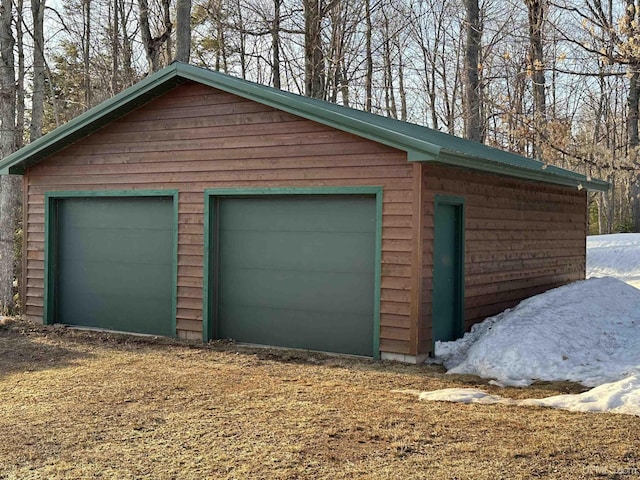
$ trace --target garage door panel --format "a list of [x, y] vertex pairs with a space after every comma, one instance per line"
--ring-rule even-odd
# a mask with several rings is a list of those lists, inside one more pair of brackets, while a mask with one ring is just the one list
[[173, 305], [174, 210], [172, 197], [131, 197], [81, 198], [56, 199], [57, 223], [56, 322], [115, 330], [174, 336]]
[[211, 268], [217, 269], [217, 335], [222, 338], [232, 338], [244, 342], [372, 356], [374, 312], [376, 207], [375, 198], [360, 196], [312, 196], [292, 195], [218, 199], [215, 211], [218, 224], [215, 232], [218, 251]]
[[121, 295], [114, 295], [86, 293], [75, 295], [76, 304], [68, 315], [64, 310], [60, 312], [60, 323], [134, 333], [153, 333], [159, 335], [170, 336], [175, 335], [167, 324], [160, 324], [157, 320], [164, 317], [166, 311], [171, 309], [171, 300], [154, 298], [150, 299], [135, 297], [126, 298]]
[[[325, 232], [375, 232], [375, 215], [371, 215], [373, 205], [370, 198], [351, 196], [328, 196], [304, 197], [304, 205], [303, 209], [294, 201], [283, 201], [281, 197], [268, 198], [264, 196], [233, 199], [229, 201], [225, 201], [223, 205], [225, 217], [225, 229], [229, 231], [237, 230], [252, 231], [271, 231], [275, 232], [292, 231]], [[334, 207], [340, 200], [349, 204], [346, 210]]]
[[112, 228], [116, 224], [120, 230], [132, 229], [137, 230], [141, 229], [160, 230], [173, 229], [173, 217], [166, 215], [166, 210], [149, 208], [152, 205], [157, 205], [161, 203], [172, 205], [172, 199], [168, 197], [127, 197], [95, 198], [87, 197], [61, 200], [65, 203], [64, 213], [66, 217], [65, 222], [71, 227], [85, 227], [90, 224], [93, 228]]
[[328, 314], [355, 313], [363, 313], [373, 315], [373, 301], [369, 302], [374, 285], [372, 275], [363, 274], [328, 272], [314, 272], [313, 276], [307, 272], [260, 270], [222, 270], [220, 277], [225, 280], [220, 285], [220, 297], [233, 304], [250, 304], [256, 306], [314, 312], [324, 312]]
[[[363, 330], [360, 326], [371, 322], [371, 315], [351, 315], [327, 316], [322, 312], [296, 311], [289, 309], [266, 308], [243, 305], [223, 305], [224, 311], [227, 316], [226, 323], [233, 324], [233, 329], [224, 333], [224, 338], [238, 339], [242, 342], [341, 353], [371, 356], [373, 329]], [[327, 330], [337, 333], [327, 340]]]
[[[316, 233], [291, 231], [285, 232], [233, 231], [225, 230], [225, 234], [222, 238], [220, 247], [225, 256], [224, 265], [239, 268], [289, 269], [315, 271], [355, 271], [373, 275], [374, 269], [371, 259], [375, 251], [375, 245], [369, 241], [372, 233], [328, 233], [324, 232]], [[289, 248], [294, 243], [298, 248]]]
[[[72, 235], [61, 235], [61, 250], [67, 261], [92, 262], [110, 264], [114, 262], [131, 264], [154, 265], [161, 259], [167, 265], [171, 266], [171, 253], [173, 246], [171, 235], [172, 229], [154, 229], [152, 236], [154, 240], [150, 242], [150, 229], [141, 231], [131, 230], [75, 228]], [[104, 244], [110, 248], [94, 248]]]
[[107, 269], [105, 263], [75, 262], [65, 262], [65, 274], [59, 277], [59, 284], [62, 291], [75, 292], [85, 291], [108, 295], [121, 295], [125, 297], [140, 297], [162, 299], [167, 297], [166, 283], [165, 279], [172, 274], [172, 265], [147, 265], [143, 268], [138, 264], [129, 264], [111, 263]]

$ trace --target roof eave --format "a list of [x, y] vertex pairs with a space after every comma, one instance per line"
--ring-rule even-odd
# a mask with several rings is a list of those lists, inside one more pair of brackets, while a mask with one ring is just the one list
[[0, 174], [24, 174], [28, 166], [32, 165], [101, 128], [109, 123], [168, 91], [184, 81], [178, 75], [174, 65], [149, 76], [110, 99], [87, 111], [75, 118], [25, 146], [0, 161]]
[[[583, 175], [553, 167], [543, 168], [539, 171], [484, 159], [457, 155], [445, 151], [436, 159], [422, 158], [419, 152], [409, 153], [408, 160], [416, 162], [432, 162], [495, 174], [519, 178], [534, 181], [584, 189], [590, 191], [607, 192], [611, 186], [608, 182], [590, 179]], [[560, 174], [554, 172], [560, 170]]]

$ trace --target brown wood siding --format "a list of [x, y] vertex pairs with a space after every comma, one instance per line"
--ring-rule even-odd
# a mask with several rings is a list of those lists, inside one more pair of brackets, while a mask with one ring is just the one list
[[424, 168], [423, 180], [427, 190], [422, 203], [424, 216], [423, 224], [422, 313], [419, 336], [419, 352], [424, 353], [431, 351], [431, 305], [433, 250], [433, 201], [436, 193], [465, 197], [465, 331], [474, 324], [515, 305], [525, 298], [585, 277], [586, 260], [587, 198], [585, 191], [472, 172], [449, 167], [429, 165]]
[[177, 328], [180, 338], [201, 339], [202, 322], [204, 188], [345, 186], [383, 186], [383, 216], [380, 347], [382, 351], [405, 354], [417, 348], [410, 348], [411, 324], [411, 297], [413, 245], [414, 205], [413, 182], [414, 166], [407, 163], [405, 153], [202, 85], [188, 82], [29, 169], [27, 175], [25, 276], [26, 282], [25, 313], [27, 318], [42, 322], [44, 275], [44, 195], [47, 191], [66, 190], [179, 189], [179, 218]]

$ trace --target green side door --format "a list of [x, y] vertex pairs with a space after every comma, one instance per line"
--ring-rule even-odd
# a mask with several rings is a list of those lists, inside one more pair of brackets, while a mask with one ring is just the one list
[[231, 338], [241, 342], [371, 356], [373, 351], [376, 206], [374, 197], [348, 195], [344, 196], [317, 195], [313, 196], [288, 195], [282, 196], [227, 197], [214, 199], [216, 252], [212, 257], [211, 271], [216, 272], [214, 307], [217, 317], [215, 336], [219, 338]]
[[463, 230], [463, 204], [452, 201], [443, 201], [436, 199], [434, 214], [434, 235], [432, 309], [433, 341], [450, 341], [459, 338], [463, 332], [464, 295], [463, 290], [464, 249]]
[[55, 287], [55, 322], [59, 323], [128, 332], [174, 336], [172, 298], [174, 242], [173, 223], [173, 199], [169, 197], [141, 197], [77, 198], [61, 198], [55, 201], [56, 250]]

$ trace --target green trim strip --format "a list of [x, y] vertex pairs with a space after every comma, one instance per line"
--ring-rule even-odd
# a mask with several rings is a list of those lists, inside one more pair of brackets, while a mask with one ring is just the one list
[[174, 242], [172, 266], [172, 297], [171, 301], [172, 311], [172, 325], [173, 337], [177, 337], [177, 287], [178, 265], [178, 243], [179, 191], [171, 188], [170, 190], [128, 190], [72, 191], [53, 191], [45, 193], [45, 250], [44, 283], [44, 296], [43, 323], [47, 325], [55, 323], [56, 270], [55, 265], [57, 261], [56, 256], [57, 221], [54, 217], [56, 213], [55, 201], [60, 199], [71, 198], [146, 197], [171, 197], [173, 202], [173, 238]]
[[250, 82], [213, 71], [177, 62], [170, 65], [44, 136], [0, 161], [0, 174], [7, 173], [23, 174], [27, 167], [43, 159], [172, 89], [187, 80], [197, 82], [292, 114], [319, 123], [380, 143], [405, 152], [409, 161], [429, 162], [434, 161], [466, 168], [550, 183], [584, 188], [589, 190], [606, 191], [608, 183], [555, 167], [546, 169], [541, 162], [450, 135], [428, 128], [306, 97]]
[[215, 240], [211, 234], [211, 228], [215, 223], [214, 213], [211, 204], [212, 200], [219, 197], [275, 195], [375, 195], [376, 203], [375, 264], [374, 295], [373, 342], [373, 359], [380, 359], [380, 319], [381, 285], [382, 233], [382, 221], [383, 187], [276, 187], [274, 188], [222, 188], [204, 189], [204, 229], [204, 250], [203, 281], [203, 341], [207, 342], [213, 338], [212, 301], [214, 300], [210, 288], [214, 283], [211, 278], [214, 273], [210, 267], [211, 253], [215, 246]]
[[[493, 174], [519, 178], [528, 180], [565, 186], [592, 191], [607, 192], [609, 188], [609, 183], [604, 181], [595, 179], [589, 180], [583, 175], [540, 162], [535, 168], [525, 168], [521, 166], [509, 164], [502, 162], [491, 161], [481, 158], [468, 157], [446, 153], [434, 163], [440, 163], [447, 166], [453, 166], [475, 170]], [[417, 160], [409, 158], [409, 161], [414, 161], [424, 163], [429, 163], [429, 161]]]

